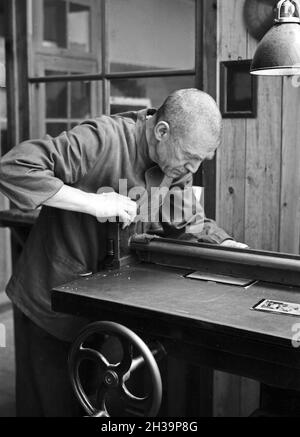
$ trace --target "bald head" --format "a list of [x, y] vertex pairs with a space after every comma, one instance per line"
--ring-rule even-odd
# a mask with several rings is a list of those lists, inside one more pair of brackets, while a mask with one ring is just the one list
[[195, 89], [184, 89], [173, 92], [158, 110], [156, 118], [156, 122], [163, 121], [167, 122], [170, 127], [170, 132], [173, 138], [187, 138], [191, 135], [197, 136], [200, 135], [204, 138], [208, 149], [213, 150], [220, 144], [222, 127], [222, 117], [218, 107], [214, 99], [205, 92]]
[[222, 125], [222, 117], [215, 101], [207, 94], [196, 89], [183, 89], [175, 92], [170, 95], [159, 109], [154, 117], [147, 118], [146, 127], [146, 132], [149, 149], [149, 155], [152, 161], [156, 162], [167, 176], [174, 178], [182, 176], [188, 173], [196, 173], [199, 167], [204, 160], [213, 158], [216, 149], [220, 144]]

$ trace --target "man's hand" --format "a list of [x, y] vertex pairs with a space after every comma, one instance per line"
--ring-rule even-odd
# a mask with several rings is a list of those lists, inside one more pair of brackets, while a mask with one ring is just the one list
[[118, 194], [114, 192], [101, 194], [87, 193], [78, 189], [64, 185], [56, 194], [45, 202], [44, 205], [65, 210], [66, 210], [89, 214], [95, 217], [100, 221], [105, 221], [109, 219], [118, 217], [123, 224], [123, 229], [131, 224], [134, 220], [137, 214], [137, 204], [129, 198]]
[[121, 223], [123, 221], [123, 229], [130, 225], [134, 220], [137, 214], [137, 204], [128, 197], [120, 195], [114, 192], [109, 193], [90, 195], [91, 203], [90, 208], [94, 211], [93, 215], [100, 221], [111, 218], [118, 217]]
[[220, 246], [225, 247], [231, 248], [244, 249], [248, 249], [249, 247], [249, 246], [243, 243], [238, 242], [233, 240], [227, 239], [229, 240], [222, 241], [224, 242], [220, 244]]

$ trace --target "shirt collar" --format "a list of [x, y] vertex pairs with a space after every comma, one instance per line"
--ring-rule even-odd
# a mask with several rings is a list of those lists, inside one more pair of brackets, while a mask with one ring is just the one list
[[158, 111], [155, 109], [149, 108], [151, 109], [145, 109], [137, 112], [137, 119], [136, 136], [138, 152], [140, 158], [144, 164], [146, 187], [167, 187], [169, 188], [172, 183], [172, 179], [166, 176], [162, 171], [157, 164], [152, 161], [149, 156], [149, 149], [147, 140], [146, 135], [146, 120], [148, 116], [153, 116]]
[[149, 155], [149, 148], [146, 135], [146, 120], [148, 116], [153, 116], [157, 112], [156, 109], [148, 108], [150, 109], [144, 109], [137, 112], [136, 131], [136, 137], [137, 153], [138, 159], [140, 163], [145, 170], [152, 167], [156, 165], [151, 159]]

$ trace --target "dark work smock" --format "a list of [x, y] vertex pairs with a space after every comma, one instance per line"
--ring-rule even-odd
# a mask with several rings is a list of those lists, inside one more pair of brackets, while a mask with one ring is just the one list
[[[15, 147], [0, 160], [0, 190], [18, 207], [23, 210], [31, 210], [39, 207], [61, 189], [64, 184], [95, 194], [100, 187], [111, 187], [118, 193], [120, 179], [127, 179], [128, 189], [138, 186], [145, 186], [145, 173], [155, 165], [149, 158], [145, 129], [146, 117], [153, 114], [155, 110], [144, 110], [110, 117], [104, 116], [86, 122], [54, 138], [47, 136], [42, 140], [26, 141]], [[70, 341], [87, 321], [77, 317], [56, 313], [51, 310], [50, 294], [52, 288], [75, 279], [80, 275], [90, 271], [96, 272], [100, 261], [104, 259], [106, 250], [106, 224], [99, 223], [93, 216], [51, 208], [44, 206], [36, 223], [29, 237], [6, 290], [9, 297], [19, 309], [38, 325], [51, 334], [62, 340]], [[196, 237], [212, 243], [220, 243], [230, 237], [213, 222], [205, 218], [201, 206], [186, 222], [166, 224], [169, 231], [173, 228], [177, 235], [183, 232], [187, 224], [192, 225], [202, 221], [204, 225], [202, 232]], [[192, 184], [192, 174], [174, 182], [175, 186], [183, 187]]]

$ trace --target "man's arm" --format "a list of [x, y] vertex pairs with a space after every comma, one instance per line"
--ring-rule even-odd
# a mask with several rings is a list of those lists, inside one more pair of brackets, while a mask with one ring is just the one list
[[14, 147], [0, 159], [0, 189], [20, 210], [28, 210], [38, 208], [60, 191], [63, 185], [72, 185], [82, 178], [94, 164], [96, 159], [101, 156], [105, 141], [103, 132], [92, 125], [82, 125], [62, 134], [55, 138], [46, 135], [45, 139], [26, 141]]
[[42, 205], [90, 214], [99, 219], [119, 216], [125, 224], [132, 220], [136, 213], [136, 204], [126, 197], [113, 193], [102, 194], [86, 193], [70, 186], [82, 178], [102, 155], [102, 151], [105, 147], [105, 133], [91, 122], [77, 127], [54, 138], [48, 136], [42, 140], [26, 141], [15, 147], [0, 160], [0, 190], [18, 207], [23, 210], [34, 209]]
[[[217, 224], [214, 220], [209, 219], [205, 217], [205, 214], [200, 202], [196, 200], [192, 188], [193, 180], [193, 176], [190, 174], [174, 181], [173, 187], [178, 188], [178, 196], [182, 196], [182, 191], [186, 189], [188, 194], [184, 196], [184, 201], [182, 209], [182, 220], [168, 222], [168, 218], [163, 212], [162, 217], [162, 224], [165, 231], [168, 236], [183, 240], [184, 240], [214, 244], [218, 244], [224, 247], [246, 248], [247, 245], [237, 242], [222, 229]], [[171, 198], [169, 197], [167, 201], [174, 210], [174, 204], [181, 204], [180, 200], [176, 200], [176, 192], [171, 188]]]
[[114, 193], [105, 193], [101, 194], [87, 193], [78, 189], [64, 185], [55, 195], [42, 204], [44, 205], [60, 209], [84, 213], [91, 215], [100, 220], [118, 217], [122, 223], [124, 223], [123, 227], [131, 223], [135, 218], [137, 211], [137, 204], [127, 197]]
[[223, 229], [219, 227], [215, 221], [211, 219], [205, 218], [205, 222], [203, 230], [202, 235], [198, 241], [201, 242], [207, 242], [211, 243], [218, 244], [223, 247], [245, 249], [249, 247], [246, 244], [236, 241], [226, 233]]

